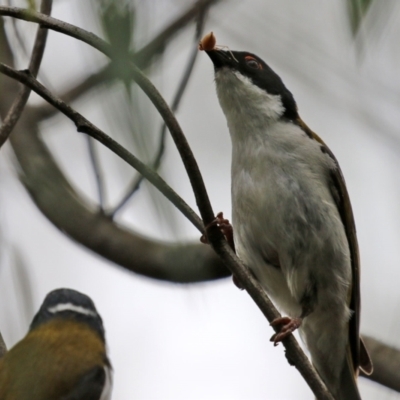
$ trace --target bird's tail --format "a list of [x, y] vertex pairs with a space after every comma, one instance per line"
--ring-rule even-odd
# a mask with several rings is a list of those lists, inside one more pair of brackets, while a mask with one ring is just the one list
[[362, 400], [358, 389], [357, 382], [357, 377], [354, 371], [353, 364], [349, 353], [344, 362], [339, 379], [339, 383], [336, 390], [333, 389], [333, 394], [336, 400]]

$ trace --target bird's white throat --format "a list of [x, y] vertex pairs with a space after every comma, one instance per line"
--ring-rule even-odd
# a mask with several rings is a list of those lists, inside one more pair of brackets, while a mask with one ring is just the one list
[[280, 95], [270, 94], [256, 85], [247, 77], [243, 75], [238, 71], [234, 71], [228, 68], [222, 68], [215, 73], [215, 78], [219, 102], [228, 121], [232, 119], [239, 120], [244, 117], [251, 118], [258, 120], [264, 124], [269, 121], [276, 121], [283, 115], [285, 110]]

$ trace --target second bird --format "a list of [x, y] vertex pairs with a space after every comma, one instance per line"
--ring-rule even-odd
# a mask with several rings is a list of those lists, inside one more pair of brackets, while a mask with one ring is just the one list
[[57, 289], [49, 293], [32, 321], [29, 331], [26, 336], [11, 349], [5, 355], [0, 361], [0, 400], [107, 400], [111, 399], [112, 373], [111, 366], [106, 352], [105, 335], [102, 319], [98, 313], [92, 300], [84, 294], [71, 289]]

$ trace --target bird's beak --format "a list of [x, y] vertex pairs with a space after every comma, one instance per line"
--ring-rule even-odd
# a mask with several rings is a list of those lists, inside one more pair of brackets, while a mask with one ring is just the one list
[[211, 51], [206, 51], [207, 54], [213, 62], [215, 69], [218, 69], [224, 67], [233, 67], [235, 62], [235, 61], [232, 57], [229, 52], [224, 51], [220, 50], [209, 50]]

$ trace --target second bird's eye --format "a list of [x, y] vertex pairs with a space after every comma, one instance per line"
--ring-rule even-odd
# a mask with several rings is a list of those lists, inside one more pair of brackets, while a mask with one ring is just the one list
[[256, 69], [260, 69], [260, 64], [254, 59], [247, 59], [246, 62], [247, 66], [249, 66], [251, 68]]

